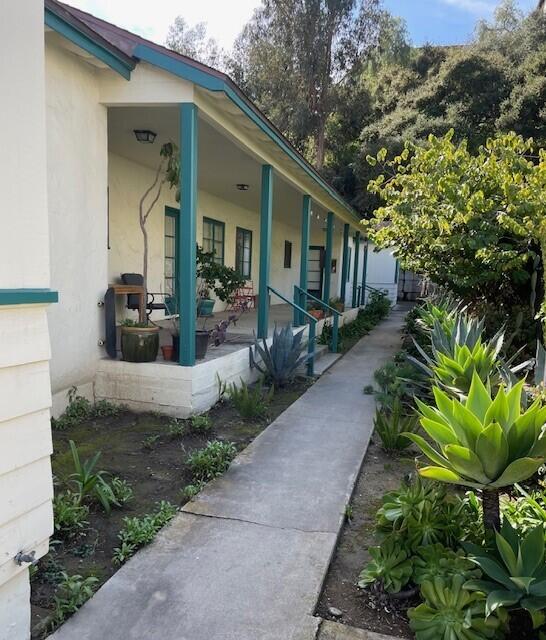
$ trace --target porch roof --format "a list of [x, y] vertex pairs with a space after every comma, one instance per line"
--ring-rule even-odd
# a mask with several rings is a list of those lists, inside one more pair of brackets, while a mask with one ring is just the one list
[[[207, 100], [206, 94], [221, 99], [230, 114], [250, 121], [262, 139], [284, 160], [289, 162], [300, 183], [307, 186], [311, 195], [318, 188], [321, 194], [321, 203], [347, 222], [357, 225], [361, 217], [283, 135], [263, 113], [245, 94], [228, 75], [98, 18], [90, 14], [55, 0], [45, 0], [46, 10], [46, 24], [92, 55], [96, 55], [107, 65], [129, 80], [132, 69], [142, 61], [190, 82], [202, 90], [205, 104]], [[103, 53], [90, 46], [85, 46], [89, 41]]]

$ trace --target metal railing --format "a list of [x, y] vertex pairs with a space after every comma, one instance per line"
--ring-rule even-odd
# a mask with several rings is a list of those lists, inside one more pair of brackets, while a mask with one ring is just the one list
[[[332, 339], [330, 344], [330, 348], [333, 353], [337, 353], [339, 324], [339, 317], [343, 314], [336, 309], [332, 307], [320, 299], [314, 296], [305, 290], [294, 284], [294, 307], [298, 307], [300, 309], [305, 309], [307, 306], [307, 299], [310, 299], [319, 304], [323, 308], [329, 311], [333, 314], [333, 318]], [[301, 316], [295, 310], [294, 317], [294, 324], [299, 327], [302, 323]]]
[[[307, 375], [312, 376], [314, 375], [314, 362], [315, 354], [316, 332], [316, 325], [318, 321], [317, 319], [295, 303], [284, 296], [272, 287], [268, 285], [268, 291], [274, 294], [288, 304], [294, 309], [294, 313], [300, 314], [309, 320], [309, 332], [307, 349], [308, 353], [307, 370]], [[295, 326], [300, 326], [299, 324]]]

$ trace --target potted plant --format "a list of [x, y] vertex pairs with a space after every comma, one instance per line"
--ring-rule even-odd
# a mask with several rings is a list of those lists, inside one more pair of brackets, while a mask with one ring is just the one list
[[325, 315], [324, 310], [318, 307], [313, 303], [309, 303], [307, 311], [311, 315], [318, 320], [324, 319]]
[[[169, 142], [162, 146], [160, 152], [160, 161], [157, 167], [153, 182], [144, 192], [139, 202], [139, 223], [143, 238], [143, 294], [142, 298], [143, 302], [139, 310], [139, 319], [138, 323], [128, 320], [121, 324], [121, 344], [122, 358], [127, 361], [134, 362], [148, 362], [155, 361], [159, 348], [159, 327], [151, 323], [147, 315], [148, 267], [148, 232], [146, 226], [149, 217], [158, 201], [164, 185], [168, 183], [169, 187], [178, 186], [180, 169], [178, 149], [174, 143]], [[181, 197], [177, 191], [177, 200]]]
[[340, 312], [344, 312], [344, 302], [338, 297], [334, 298], [332, 298], [329, 302], [329, 306], [330, 306]]
[[208, 287], [204, 285], [204, 286], [198, 288], [197, 314], [201, 317], [209, 317], [213, 315], [213, 311], [215, 300], [210, 297], [210, 291]]

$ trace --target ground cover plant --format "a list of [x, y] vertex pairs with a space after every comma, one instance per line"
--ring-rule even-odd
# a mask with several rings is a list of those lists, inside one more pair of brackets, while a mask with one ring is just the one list
[[[372, 630], [424, 640], [442, 638], [461, 640], [545, 638], [546, 630], [546, 562], [544, 558], [546, 526], [546, 492], [540, 475], [545, 463], [546, 408], [543, 395], [532, 386], [534, 379], [527, 371], [533, 363], [525, 362], [520, 366], [506, 357], [502, 330], [489, 335], [486, 322], [476, 317], [458, 301], [441, 295], [411, 311], [406, 323], [405, 348], [389, 366], [376, 373], [376, 393], [379, 401], [373, 458], [380, 454], [383, 461], [396, 456], [396, 463], [382, 462], [391, 474], [400, 464], [410, 465], [408, 456], [414, 457], [413, 471], [404, 478], [400, 471], [393, 476], [401, 484], [385, 494], [378, 505], [363, 500], [361, 509], [368, 508], [366, 532], [351, 531], [359, 521], [358, 503], [351, 505], [351, 520], [345, 524], [347, 542], [342, 541], [331, 572], [338, 573], [328, 579], [319, 612], [328, 618], [331, 605], [347, 613], [346, 621]], [[347, 583], [346, 565], [363, 538], [367, 543], [359, 557], [369, 559], [351, 576], [355, 595], [349, 594], [341, 582]], [[418, 384], [404, 371], [409, 363], [416, 368], [419, 357], [431, 367]], [[441, 355], [461, 353], [465, 346], [465, 356], [460, 362], [464, 375], [452, 363], [448, 378]], [[393, 426], [403, 420], [419, 422], [419, 428], [400, 431]], [[394, 407], [391, 429], [384, 429], [384, 412]], [[407, 440], [402, 449], [391, 446], [397, 435]], [[398, 370], [409, 378], [398, 378]]]

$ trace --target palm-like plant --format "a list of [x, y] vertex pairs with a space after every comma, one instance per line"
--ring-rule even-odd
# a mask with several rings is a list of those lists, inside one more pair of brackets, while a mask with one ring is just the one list
[[517, 383], [507, 392], [502, 385], [493, 400], [489, 386], [484, 385], [478, 374], [474, 372], [467, 399], [460, 400], [449, 396], [437, 386], [433, 387], [436, 406], [428, 406], [417, 399], [421, 417], [421, 425], [438, 448], [431, 446], [423, 436], [409, 432], [403, 434], [415, 443], [434, 464], [419, 469], [420, 475], [425, 478], [482, 489], [484, 520], [485, 526], [498, 528], [500, 523], [499, 508], [499, 488], [525, 480], [536, 472], [546, 459], [546, 436], [543, 428], [546, 421], [546, 409], [538, 400], [522, 412], [521, 399], [524, 380]]

